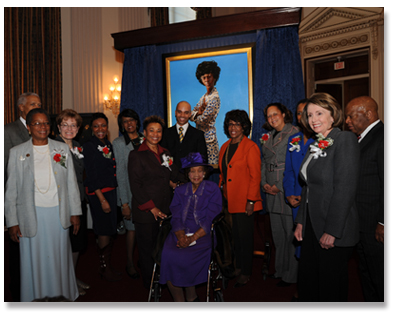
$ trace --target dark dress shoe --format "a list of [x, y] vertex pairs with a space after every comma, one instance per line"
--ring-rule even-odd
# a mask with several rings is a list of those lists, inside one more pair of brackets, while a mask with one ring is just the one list
[[127, 268], [126, 267], [126, 272], [129, 277], [133, 279], [138, 279], [140, 276], [138, 272], [132, 273], [129, 272]]
[[234, 286], [234, 288], [239, 288], [244, 286], [249, 282], [241, 283], [237, 282]]
[[278, 287], [288, 287], [292, 285], [291, 283], [286, 282], [282, 280], [275, 285]]
[[249, 281], [250, 276], [249, 278], [249, 276], [241, 275], [240, 276], [238, 280], [241, 280], [241, 282], [238, 281], [234, 286], [234, 288], [239, 288], [245, 286]]
[[293, 296], [290, 302], [299, 302], [299, 298], [294, 296]]

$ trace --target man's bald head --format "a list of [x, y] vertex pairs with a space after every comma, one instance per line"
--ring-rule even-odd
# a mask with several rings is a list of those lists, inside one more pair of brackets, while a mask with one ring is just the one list
[[191, 116], [191, 105], [186, 101], [180, 101], [177, 105], [175, 112], [175, 116], [178, 124], [181, 126], [185, 125], [189, 120]]
[[374, 122], [379, 119], [378, 114], [378, 106], [374, 99], [370, 97], [366, 96], [362, 96], [352, 99], [347, 105], [345, 111], [346, 123], [351, 131], [358, 135], [360, 135], [368, 126]]

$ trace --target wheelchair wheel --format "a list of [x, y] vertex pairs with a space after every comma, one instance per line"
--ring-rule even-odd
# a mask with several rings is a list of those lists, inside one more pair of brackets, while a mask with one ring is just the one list
[[161, 296], [161, 287], [159, 283], [157, 282], [154, 283], [153, 294], [153, 298], [154, 302], [159, 302], [159, 300]]
[[217, 302], [224, 302], [223, 294], [222, 291], [218, 290], [219, 291], [215, 291], [214, 294], [214, 301]]

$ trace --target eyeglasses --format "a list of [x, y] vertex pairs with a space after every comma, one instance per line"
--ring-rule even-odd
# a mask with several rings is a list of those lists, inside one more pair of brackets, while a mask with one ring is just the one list
[[30, 126], [37, 127], [45, 126], [46, 127], [50, 126], [50, 123], [48, 122], [39, 123], [41, 122], [36, 122], [31, 124], [30, 125]]
[[59, 125], [63, 128], [67, 128], [76, 129], [78, 126], [74, 124], [69, 125], [65, 123]]
[[123, 119], [123, 124], [135, 123], [137, 121], [135, 119], [131, 118], [127, 119]]
[[232, 127], [237, 128], [241, 128], [241, 123], [229, 123], [228, 126], [228, 128]]

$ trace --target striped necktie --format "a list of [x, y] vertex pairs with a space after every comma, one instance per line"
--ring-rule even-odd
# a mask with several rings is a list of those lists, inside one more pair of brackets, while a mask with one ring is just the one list
[[180, 142], [182, 142], [184, 137], [183, 132], [182, 133], [183, 129], [182, 127], [179, 127], [179, 138]]

